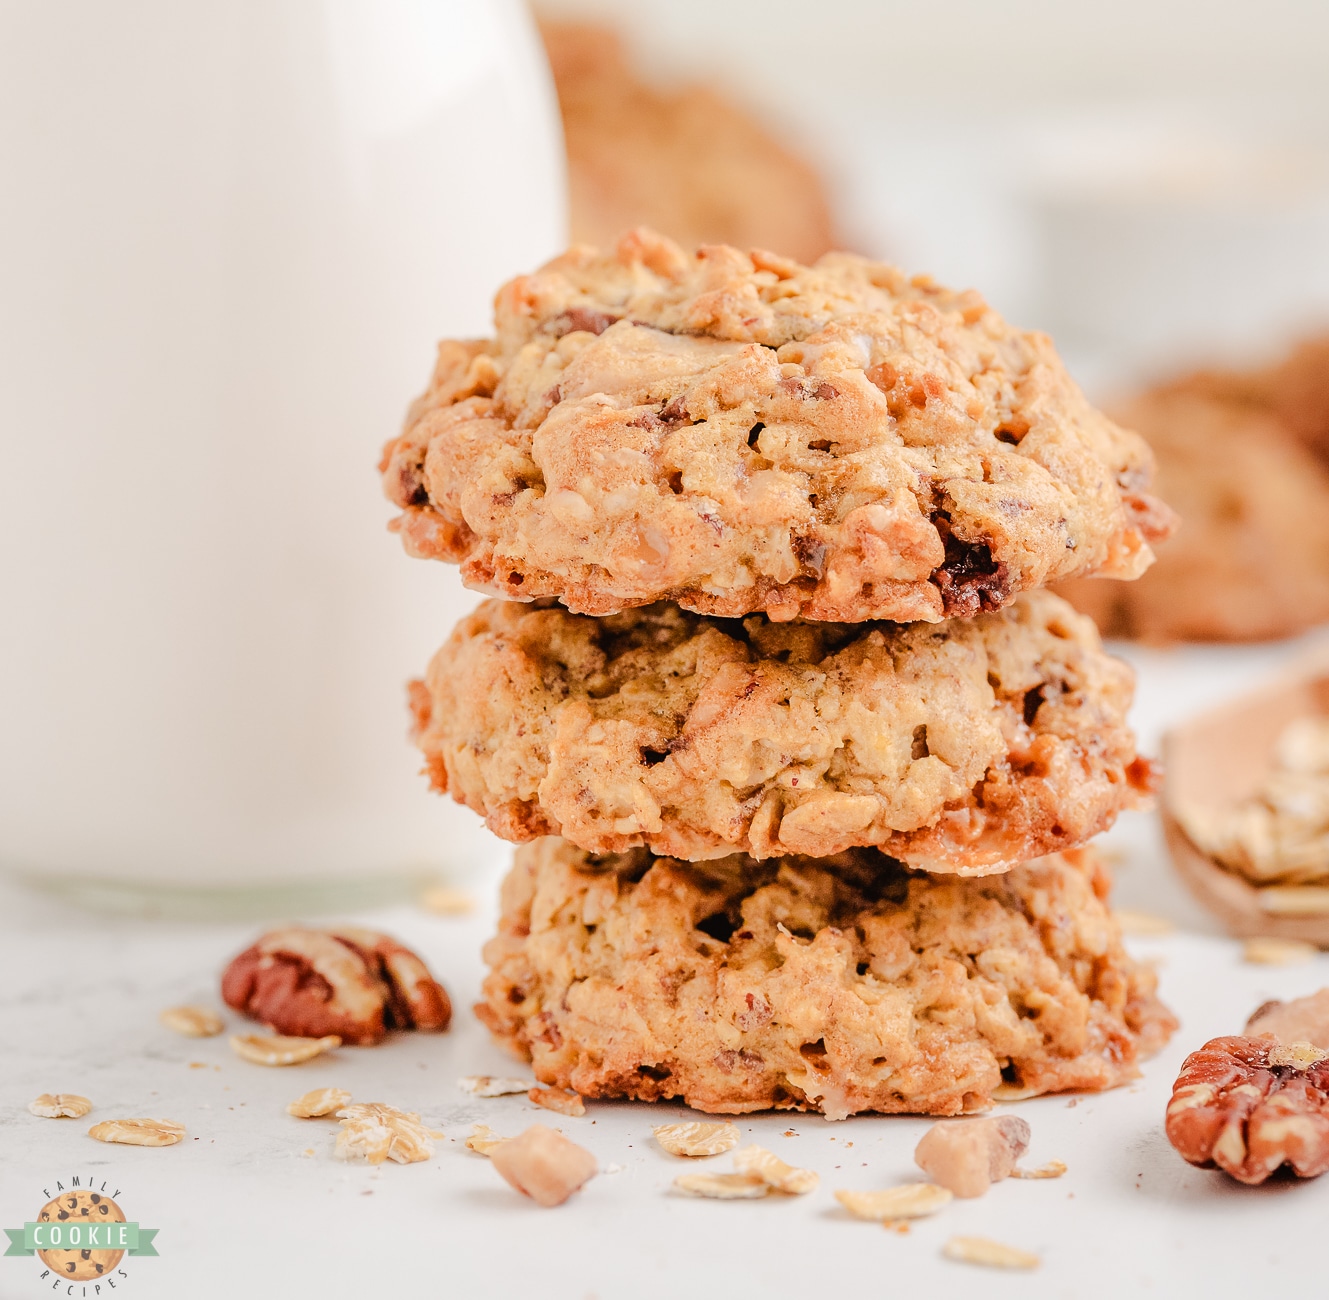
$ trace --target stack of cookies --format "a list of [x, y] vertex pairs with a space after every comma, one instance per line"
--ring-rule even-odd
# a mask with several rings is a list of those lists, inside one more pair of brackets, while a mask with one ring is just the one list
[[1088, 405], [1045, 337], [1012, 329], [980, 299], [854, 256], [832, 253], [810, 268], [765, 252], [705, 246], [695, 256], [644, 230], [606, 254], [579, 247], [498, 292], [494, 340], [443, 343], [434, 377], [382, 461], [387, 493], [403, 510], [395, 525], [411, 555], [459, 562], [466, 583], [495, 596], [462, 622], [411, 692], [418, 741], [433, 785], [479, 812], [497, 835], [523, 844], [505, 884], [479, 1016], [546, 1081], [593, 1097], [678, 1098], [704, 1111], [977, 1112], [1001, 1095], [1115, 1086], [1174, 1026], [1148, 969], [1130, 960], [1107, 904], [1108, 876], [1084, 843], [1149, 794], [1153, 776], [1124, 721], [1133, 689], [1129, 669], [1104, 653], [1092, 623], [1042, 587], [1077, 575], [1138, 576], [1173, 517], [1148, 491], [1153, 467], [1147, 446]]

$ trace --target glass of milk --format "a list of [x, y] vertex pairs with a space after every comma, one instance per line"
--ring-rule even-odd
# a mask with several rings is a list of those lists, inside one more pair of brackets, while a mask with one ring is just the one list
[[501, 281], [553, 255], [565, 240], [561, 140], [553, 91], [533, 27], [519, 0], [235, 0], [220, 6], [157, 0], [56, 0], [1, 9], [0, 16], [0, 590], [0, 869], [108, 901], [193, 899], [215, 908], [283, 888], [354, 898], [423, 874], [465, 874], [504, 854], [474, 816], [427, 792], [407, 731], [404, 687], [474, 600], [448, 566], [409, 559], [388, 531], [374, 464], [428, 375], [438, 337], [487, 333], [491, 294]]

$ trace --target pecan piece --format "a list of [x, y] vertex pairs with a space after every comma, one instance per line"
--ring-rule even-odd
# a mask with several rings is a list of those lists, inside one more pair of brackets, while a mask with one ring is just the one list
[[1259, 1184], [1286, 1163], [1300, 1177], [1315, 1177], [1329, 1168], [1329, 1051], [1303, 1043], [1285, 1046], [1269, 1038], [1225, 1037], [1214, 1039], [1187, 1058], [1176, 1081], [1166, 1115], [1166, 1134], [1171, 1144], [1188, 1162], [1206, 1168], [1217, 1166], [1244, 1184]]
[[1011, 1175], [1019, 1158], [1028, 1146], [1030, 1131], [1028, 1123], [1019, 1117], [1003, 1117], [945, 1121], [930, 1128], [916, 1148], [914, 1161], [934, 1182], [961, 1198], [972, 1198], [984, 1194], [990, 1185]]
[[346, 1043], [364, 1045], [381, 1041], [388, 1029], [445, 1030], [451, 1017], [451, 1001], [417, 955], [388, 936], [368, 930], [349, 928], [322, 930], [290, 926], [267, 934], [231, 962], [222, 977], [222, 995], [227, 1004], [287, 1035], [299, 1037], [339, 1036]]

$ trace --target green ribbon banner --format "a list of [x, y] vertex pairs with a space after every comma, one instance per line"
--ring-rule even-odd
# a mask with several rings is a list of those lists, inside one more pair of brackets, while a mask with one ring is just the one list
[[30, 1256], [39, 1250], [85, 1249], [122, 1250], [134, 1256], [158, 1256], [152, 1241], [160, 1229], [143, 1228], [136, 1222], [30, 1222], [21, 1229], [3, 1229], [10, 1242], [4, 1256]]

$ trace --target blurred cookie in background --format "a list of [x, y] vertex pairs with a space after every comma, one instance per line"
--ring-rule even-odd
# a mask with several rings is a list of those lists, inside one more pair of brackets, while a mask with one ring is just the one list
[[690, 248], [709, 243], [765, 248], [809, 264], [835, 246], [832, 218], [820, 177], [811, 165], [784, 148], [761, 125], [705, 84], [688, 84], [666, 92], [646, 85], [634, 75], [619, 35], [611, 29], [590, 23], [554, 21], [546, 17], [539, 21], [558, 92], [567, 147], [573, 240], [611, 248], [624, 230], [645, 223]]
[[1240, 407], [1265, 413], [1279, 420], [1307, 446], [1329, 463], [1329, 333], [1302, 340], [1284, 360], [1260, 370], [1241, 372], [1203, 371], [1180, 381], [1176, 387], [1205, 394]]
[[1055, 589], [1097, 622], [1104, 635], [1162, 643], [1180, 641], [1252, 641], [1287, 637], [1329, 619], [1329, 470], [1281, 423], [1252, 402], [1223, 398], [1193, 388], [1185, 385], [1154, 390], [1111, 412], [1116, 420], [1146, 437], [1158, 459], [1157, 491], [1181, 514], [1182, 526], [1175, 536], [1157, 546], [1157, 562], [1141, 579], [1128, 583], [1104, 579], [1075, 579]]

